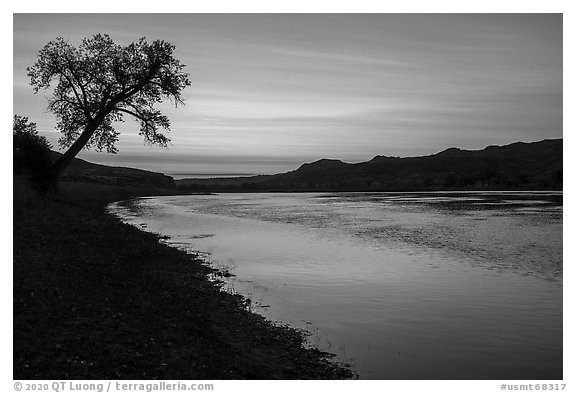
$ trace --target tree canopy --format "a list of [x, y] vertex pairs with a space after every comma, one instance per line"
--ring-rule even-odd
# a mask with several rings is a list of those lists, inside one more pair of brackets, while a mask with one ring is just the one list
[[48, 102], [48, 109], [57, 115], [57, 129], [63, 133], [58, 144], [69, 149], [53, 167], [49, 177], [56, 177], [82, 148], [94, 148], [112, 153], [118, 152], [115, 146], [119, 134], [113, 127], [114, 122], [122, 121], [125, 114], [133, 116], [140, 124], [140, 133], [146, 142], [166, 146], [170, 140], [164, 132], [170, 130], [170, 120], [154, 105], [168, 99], [177, 106], [183, 103], [181, 94], [183, 89], [191, 84], [187, 73], [183, 72], [184, 66], [174, 56], [175, 46], [162, 40], [156, 40], [150, 43], [144, 38], [125, 46], [117, 44], [106, 34], [99, 34], [85, 39], [76, 48], [60, 37], [47, 43], [40, 51], [36, 63], [26, 69], [35, 93], [49, 88], [54, 81], [55, 86]]
[[76, 140], [88, 123], [98, 123], [97, 128], [85, 146], [116, 153], [115, 143], [118, 139], [118, 133], [113, 127], [113, 121], [121, 121], [124, 114], [133, 115], [140, 123], [140, 133], [148, 143], [165, 145], [170, 141], [159, 129], [169, 130], [170, 124], [169, 119], [153, 106], [165, 98], [172, 100], [177, 105], [182, 103], [181, 91], [190, 84], [188, 74], [181, 72], [184, 67], [173, 55], [175, 46], [160, 39], [149, 43], [143, 38], [126, 46], [115, 44], [109, 36], [104, 34], [97, 34], [91, 38], [83, 39], [80, 45], [76, 48], [60, 37], [47, 43], [40, 52], [36, 63], [28, 68], [28, 75], [35, 92], [49, 87], [55, 79], [56, 83], [52, 96], [49, 100], [48, 109], [56, 114], [58, 118], [57, 128], [64, 134], [59, 141], [60, 146], [69, 147]]

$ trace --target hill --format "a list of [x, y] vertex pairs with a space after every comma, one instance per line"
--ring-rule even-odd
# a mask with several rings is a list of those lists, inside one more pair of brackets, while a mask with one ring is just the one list
[[481, 150], [466, 150], [451, 148], [430, 156], [412, 157], [395, 157], [377, 156], [369, 161], [353, 164], [335, 160], [324, 159], [302, 165], [296, 170], [282, 174], [231, 179], [185, 179], [177, 181], [179, 188], [187, 190], [224, 191], [404, 191], [431, 190], [490, 189], [562, 189], [563, 151], [563, 139], [551, 139], [530, 143], [518, 142], [502, 146], [489, 146]]
[[[81, 159], [75, 158], [62, 174], [62, 180], [66, 182], [81, 182], [96, 183], [117, 186], [135, 186], [143, 188], [155, 188], [172, 189], [176, 186], [173, 178], [164, 174], [155, 172], [131, 168], [109, 166], [91, 163]], [[51, 154], [51, 160], [56, 161], [62, 154], [52, 151]]]

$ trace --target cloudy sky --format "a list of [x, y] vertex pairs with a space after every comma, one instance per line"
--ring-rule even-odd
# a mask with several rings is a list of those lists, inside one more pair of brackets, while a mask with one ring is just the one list
[[149, 40], [164, 39], [176, 45], [176, 55], [186, 66], [193, 85], [184, 91], [185, 107], [163, 106], [172, 121], [171, 146], [165, 149], [145, 145], [138, 135], [138, 124], [129, 120], [117, 126], [121, 133], [118, 155], [83, 151], [80, 157], [99, 163], [137, 167], [171, 174], [276, 173], [297, 168], [302, 163], [324, 158], [337, 158], [349, 162], [367, 161], [376, 155], [413, 156], [433, 154], [452, 146], [478, 150], [486, 146], [562, 137], [562, 16], [558, 14], [166, 14], [14, 14], [14, 113], [25, 115], [56, 145], [55, 117], [45, 111], [47, 93], [33, 94], [25, 69], [34, 63], [39, 49], [59, 35], [76, 45], [84, 37], [106, 32], [118, 43], [127, 44], [145, 35]]

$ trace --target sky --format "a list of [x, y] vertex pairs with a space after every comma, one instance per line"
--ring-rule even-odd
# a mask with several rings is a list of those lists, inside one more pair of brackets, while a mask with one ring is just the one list
[[93, 162], [153, 170], [180, 177], [195, 174], [271, 174], [295, 169], [301, 164], [323, 158], [340, 159], [347, 162], [367, 161], [376, 155], [397, 156], [417, 156], [433, 154], [450, 147], [476, 149], [519, 141], [530, 142], [563, 136], [562, 14], [68, 14], [13, 14], [13, 111], [37, 123], [39, 131], [57, 147], [56, 118], [45, 109], [50, 91], [33, 94], [26, 71], [44, 45], [59, 35], [77, 46], [82, 38], [105, 32], [117, 43], [127, 44], [141, 38], [167, 40], [176, 46], [175, 56], [184, 64], [193, 84], [182, 92], [186, 105], [176, 108], [168, 104], [160, 106], [172, 121], [169, 148], [146, 145], [138, 134], [138, 123], [129, 119], [116, 126], [121, 133], [116, 155], [85, 150], [78, 156]]

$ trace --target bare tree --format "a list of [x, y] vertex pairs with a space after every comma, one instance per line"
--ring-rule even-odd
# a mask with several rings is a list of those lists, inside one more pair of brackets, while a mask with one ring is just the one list
[[148, 143], [166, 146], [170, 139], [160, 130], [170, 131], [170, 120], [153, 106], [167, 98], [177, 106], [183, 103], [180, 92], [190, 84], [187, 73], [182, 71], [185, 66], [173, 57], [175, 46], [160, 39], [149, 43], [143, 38], [126, 46], [116, 45], [108, 35], [98, 34], [90, 38], [83, 39], [78, 47], [72, 46], [61, 37], [49, 42], [40, 51], [36, 63], [27, 69], [34, 92], [48, 89], [54, 80], [56, 85], [48, 102], [48, 109], [58, 117], [57, 128], [62, 134], [58, 144], [69, 149], [37, 180], [42, 190], [47, 191], [54, 185], [62, 172], [82, 149], [94, 147], [99, 151], [118, 152], [115, 146], [119, 134], [113, 127], [113, 122], [122, 121], [125, 114], [133, 116], [140, 124], [140, 134]]

